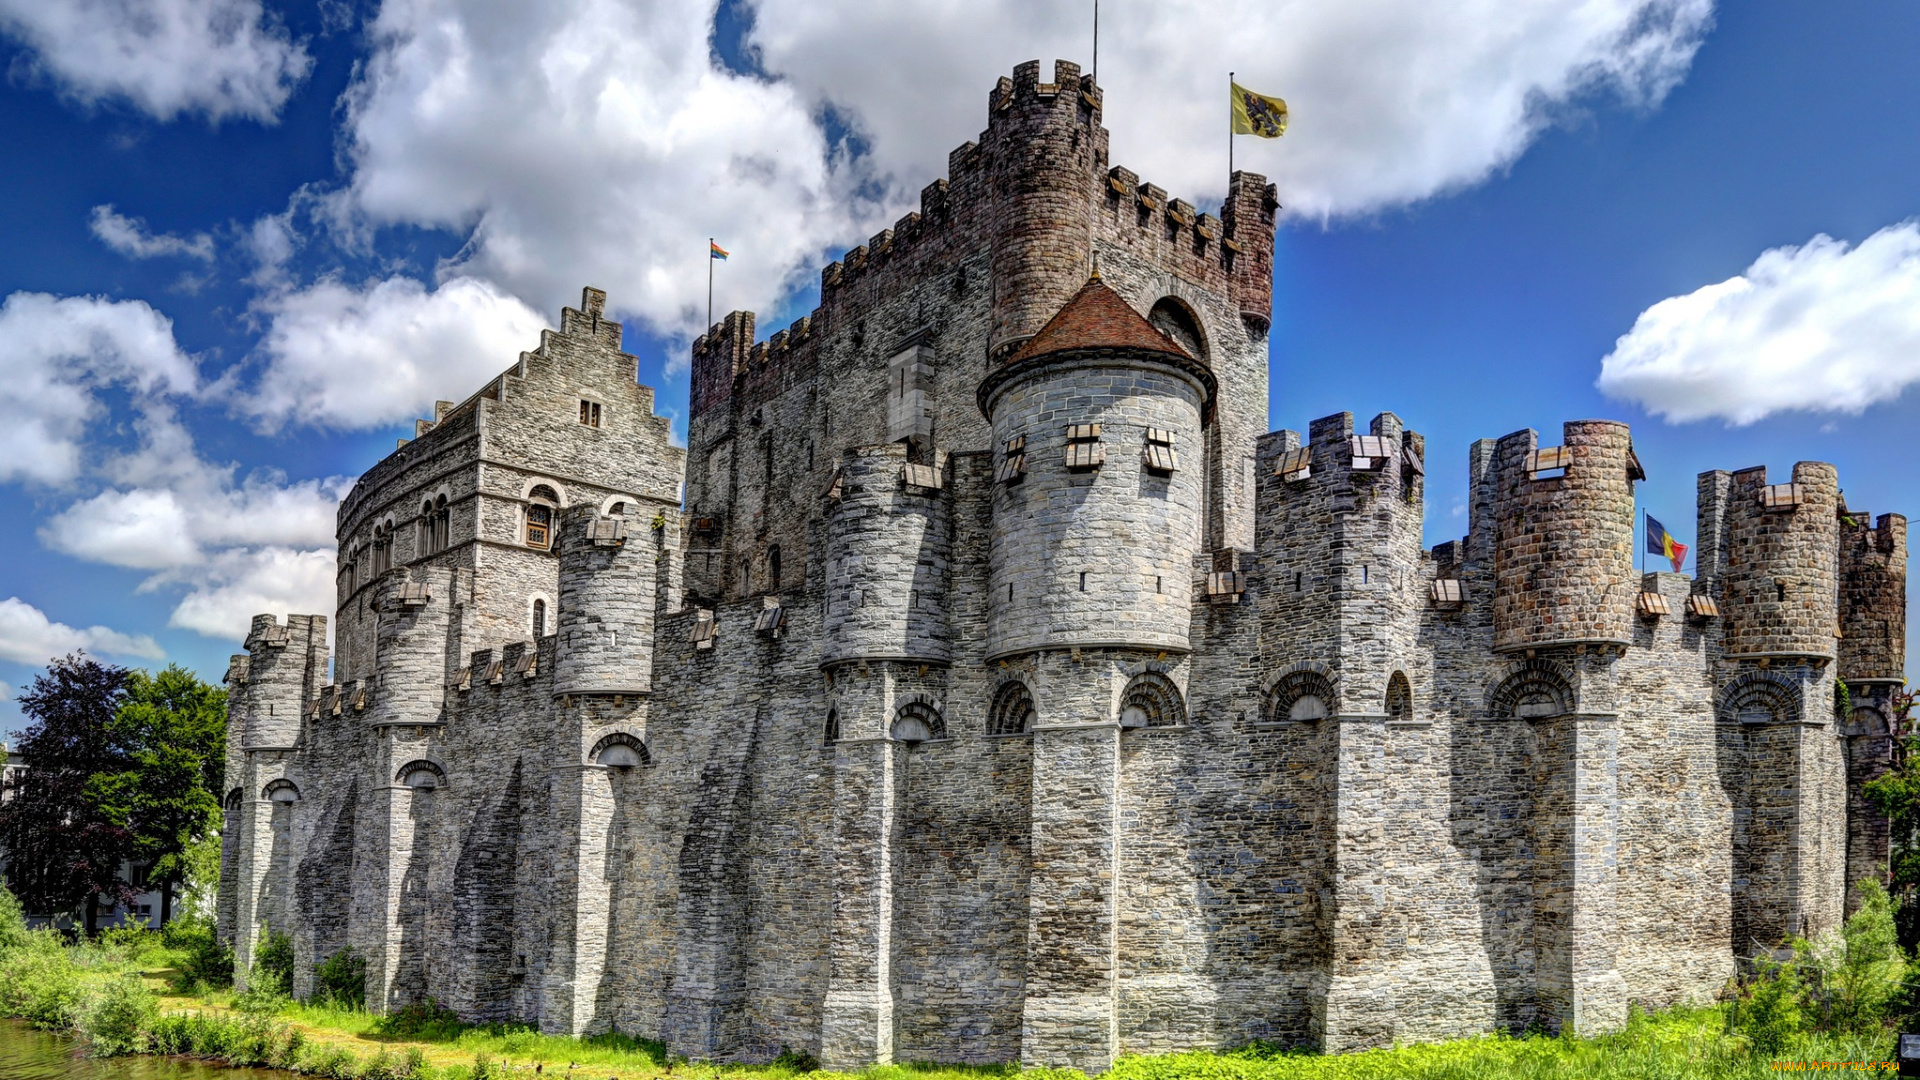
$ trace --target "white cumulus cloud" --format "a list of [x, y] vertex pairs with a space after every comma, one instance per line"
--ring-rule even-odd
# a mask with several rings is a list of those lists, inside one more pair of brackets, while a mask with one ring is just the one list
[[283, 474], [262, 470], [236, 480], [237, 467], [211, 464], [200, 457], [187, 430], [164, 404], [151, 409], [134, 424], [142, 437], [139, 448], [106, 461], [98, 472], [113, 484], [59, 511], [40, 528], [40, 538], [48, 548], [88, 561], [152, 572], [140, 589], [184, 591], [169, 624], [216, 636], [243, 638], [250, 616], [261, 611], [331, 611], [336, 510], [352, 479], [337, 477], [290, 482]]
[[78, 628], [50, 620], [41, 610], [16, 597], [0, 601], [0, 658], [24, 664], [41, 665], [53, 659], [81, 649], [92, 653], [151, 660], [161, 659], [166, 654], [150, 636], [130, 635], [101, 626]]
[[144, 395], [193, 392], [199, 380], [195, 363], [174, 341], [171, 321], [143, 302], [16, 292], [0, 305], [0, 384], [0, 482], [23, 479], [48, 484], [68, 483], [80, 472], [83, 440], [106, 412], [97, 391], [113, 386]]
[[289, 422], [342, 429], [390, 426], [430, 412], [433, 400], [468, 394], [515, 362], [520, 352], [536, 348], [547, 320], [493, 282], [458, 276], [429, 291], [421, 282], [400, 275], [353, 286], [333, 279], [268, 295], [257, 307], [270, 321], [260, 346], [266, 365], [240, 406], [263, 427], [271, 430]]
[[313, 65], [310, 55], [254, 0], [0, 0], [0, 29], [32, 50], [31, 67], [51, 80], [67, 95], [86, 104], [119, 99], [163, 121], [185, 112], [203, 113], [214, 122], [233, 115], [270, 123]]
[[[1516, 159], [1558, 112], [1598, 91], [1640, 108], [1658, 103], [1683, 77], [1712, 18], [1712, 0], [1279, 0], [1110, 4], [1101, 13], [1099, 67], [1112, 159], [1188, 200], [1221, 197], [1226, 185], [1227, 74], [1231, 69], [1242, 86], [1288, 99], [1292, 123], [1281, 141], [1240, 138], [1236, 166], [1271, 175], [1291, 212], [1315, 217], [1371, 212], [1477, 183]], [[768, 72], [787, 78], [811, 100], [859, 119], [881, 171], [912, 191], [943, 173], [948, 151], [982, 130], [992, 81], [1023, 60], [1042, 59], [1042, 80], [1051, 80], [1053, 57], [1091, 62], [1089, 10], [1084, 4], [999, 0], [882, 5], [846, 0], [755, 0], [752, 40]]]
[[[753, 0], [749, 46], [766, 77], [726, 72], [712, 60], [713, 0], [589, 0], [568, 4], [501, 5], [485, 0], [386, 0], [366, 28], [372, 51], [347, 92], [342, 144], [350, 178], [328, 201], [328, 218], [352, 243], [395, 224], [448, 229], [467, 241], [438, 271], [442, 281], [486, 280], [547, 314], [588, 283], [607, 288], [612, 311], [664, 333], [690, 336], [704, 329], [708, 236], [734, 252], [719, 274], [716, 308], [766, 310], [815, 274], [827, 248], [859, 242], [910, 206], [920, 187], [944, 173], [948, 151], [982, 129], [994, 80], [1031, 57], [1089, 59], [1086, 8], [1012, 0], [884, 5], [833, 0]], [[1114, 160], [1190, 200], [1218, 199], [1225, 187], [1225, 76], [1290, 99], [1295, 125], [1280, 145], [1241, 139], [1241, 166], [1273, 174], [1292, 212], [1320, 216], [1370, 213], [1474, 184], [1512, 163], [1553, 119], [1597, 99], [1652, 107], [1684, 76], [1712, 18], [1712, 0], [1469, 0], [1439, 5], [1411, 0], [1174, 2], [1103, 11], [1101, 67]], [[828, 139], [842, 121], [851, 125], [864, 154]], [[328, 423], [376, 423], [347, 419], [338, 402], [313, 407]], [[292, 397], [267, 405], [268, 415], [297, 415]], [[402, 375], [398, 397], [423, 401]], [[282, 337], [279, 356], [299, 348]]]
[[802, 274], [811, 275], [825, 247], [855, 233], [851, 192], [803, 95], [791, 84], [726, 73], [709, 60], [712, 0], [585, 0], [579, 3], [502, 5], [485, 0], [387, 0], [367, 29], [374, 50], [347, 96], [345, 145], [352, 176], [335, 209], [357, 227], [409, 224], [452, 229], [470, 240], [440, 273], [443, 279], [485, 278], [549, 314], [590, 284], [607, 289], [613, 312], [640, 316], [657, 328], [692, 334], [704, 329], [708, 238], [716, 236], [734, 257], [721, 269], [716, 308], [767, 308]]
[[1743, 274], [1648, 307], [1604, 359], [1597, 386], [1611, 397], [1634, 402], [1674, 423], [1715, 418], [1746, 426], [1776, 412], [1797, 411], [1856, 414], [1876, 403], [1892, 401], [1920, 379], [1920, 225], [1908, 222], [1880, 230], [1855, 247], [1821, 233], [1803, 245], [1774, 248], [1762, 253]]
[[335, 556], [332, 549], [298, 550], [281, 547], [237, 549], [220, 552], [171, 614], [169, 624], [208, 636], [238, 640], [245, 638], [252, 615], [260, 613], [314, 613], [332, 615], [335, 603]]
[[209, 234], [202, 232], [189, 237], [151, 233], [143, 219], [127, 217], [116, 212], [110, 203], [93, 207], [90, 223], [92, 233], [110, 248], [128, 257], [140, 259], [175, 256], [211, 261], [214, 257], [213, 241]]

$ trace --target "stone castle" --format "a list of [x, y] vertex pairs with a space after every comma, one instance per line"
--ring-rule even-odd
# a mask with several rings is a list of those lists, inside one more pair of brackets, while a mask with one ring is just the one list
[[835, 1067], [913, 1060], [1107, 1066], [1116, 1055], [1278, 1040], [1341, 1050], [1535, 1024], [1604, 1030], [1629, 1009], [1714, 995], [1744, 955], [1841, 919], [1849, 882], [1882, 872], [1888, 838], [1857, 792], [1887, 757], [1884, 706], [1904, 670], [1906, 519], [1848, 509], [1828, 464], [1701, 474], [1696, 575], [1635, 572], [1634, 482], [1644, 477], [1625, 424], [1585, 420], [1472, 445], [1468, 535], [1423, 549], [1424, 440], [1391, 414], [1266, 433], [1275, 187], [1237, 172], [1218, 218], [1109, 163], [1099, 88], [1073, 65], [1027, 63], [989, 93], [987, 131], [957, 149], [915, 212], [826, 268], [814, 313], [759, 341], [751, 313], [734, 312], [693, 344], [688, 446], [676, 447], [593, 288], [530, 353], [460, 404], [444, 402], [342, 502], [331, 677], [324, 615], [259, 616], [233, 665], [221, 923], [245, 972], [264, 927], [291, 932], [300, 994], [319, 962], [350, 946], [367, 959], [369, 1007], [433, 997], [470, 1020], [531, 1022], [552, 1033], [626, 1031], [695, 1058], [754, 1061], [792, 1047]]

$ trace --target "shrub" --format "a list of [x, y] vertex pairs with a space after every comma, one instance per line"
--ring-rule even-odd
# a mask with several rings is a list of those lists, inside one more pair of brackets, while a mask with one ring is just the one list
[[86, 1040], [89, 1051], [94, 1057], [109, 1057], [141, 1052], [147, 1048], [149, 1030], [158, 1018], [156, 999], [138, 976], [127, 974], [106, 981], [93, 988], [79, 1014], [77, 1026]]
[[51, 1030], [65, 1030], [76, 1026], [85, 998], [84, 976], [51, 934], [37, 933], [27, 947], [12, 950], [0, 957], [0, 1012], [25, 1019], [32, 1027]]
[[1793, 965], [1758, 960], [1759, 971], [1754, 979], [1745, 986], [1734, 1003], [1729, 1019], [1732, 1029], [1745, 1037], [1755, 1057], [1778, 1058], [1791, 1040], [1807, 1028], [1807, 1019], [1802, 1003], [1806, 989]]
[[345, 1009], [364, 1008], [367, 962], [349, 946], [338, 951], [315, 968], [316, 983], [314, 997], [317, 1002]]
[[10, 890], [0, 884], [0, 954], [26, 946], [31, 933], [28, 929], [22, 909], [17, 899]]
[[783, 1045], [780, 1052], [769, 1065], [773, 1068], [799, 1073], [806, 1073], [818, 1071], [820, 1067], [819, 1060], [814, 1055], [803, 1050], [797, 1051]]
[[501, 1080], [502, 1072], [494, 1063], [490, 1056], [483, 1052], [476, 1054], [471, 1073], [471, 1080]]
[[228, 987], [233, 983], [234, 959], [232, 950], [218, 941], [215, 927], [211, 919], [201, 916], [188, 916], [172, 921], [162, 932], [163, 943], [178, 954], [180, 958], [174, 984], [178, 992], [191, 993], [198, 987]]
[[430, 997], [423, 1000], [411, 1002], [379, 1018], [374, 1025], [374, 1032], [382, 1037], [423, 1039], [431, 1041], [452, 1041], [466, 1028], [455, 1013]]
[[250, 976], [246, 991], [236, 997], [233, 1002], [234, 1008], [245, 1014], [264, 1016], [270, 1016], [283, 1010], [290, 1002], [286, 985], [278, 971], [256, 964]]
[[1907, 959], [1897, 940], [1891, 900], [1878, 881], [1868, 880], [1860, 884], [1861, 906], [1840, 928], [1823, 933], [1810, 941], [1795, 941], [1795, 963], [1802, 969], [1806, 992], [1805, 1006], [1817, 1026], [1823, 1030], [1848, 1033], [1875, 1033], [1887, 1022], [1907, 976]]
[[255, 950], [252, 969], [248, 974], [249, 984], [263, 972], [278, 978], [278, 984], [284, 991], [292, 986], [294, 969], [294, 954], [290, 935], [286, 932], [276, 931], [264, 926], [261, 937]]

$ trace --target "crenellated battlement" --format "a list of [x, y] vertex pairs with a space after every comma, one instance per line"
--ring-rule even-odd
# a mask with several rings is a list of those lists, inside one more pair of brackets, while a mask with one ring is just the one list
[[1629, 642], [1639, 581], [1633, 567], [1634, 481], [1644, 478], [1626, 425], [1612, 420], [1567, 421], [1560, 446], [1541, 447], [1538, 433], [1530, 428], [1504, 436], [1494, 446], [1492, 465], [1495, 594], [1494, 599], [1494, 648], [1499, 651], [1568, 644]]
[[1424, 486], [1425, 439], [1419, 433], [1405, 430], [1400, 417], [1388, 411], [1373, 418], [1364, 434], [1356, 434], [1353, 413], [1341, 412], [1311, 421], [1305, 442], [1297, 431], [1282, 429], [1263, 438], [1258, 459], [1265, 487], [1272, 492], [1276, 513], [1290, 513], [1304, 500], [1334, 499], [1328, 505], [1336, 513], [1353, 510], [1357, 499], [1368, 501], [1390, 494], [1419, 520]]
[[1799, 462], [1786, 483], [1772, 483], [1764, 466], [1728, 473], [1716, 471], [1701, 474], [1699, 506], [1701, 546], [1699, 573], [1715, 583], [1725, 624], [1724, 647], [1729, 658], [1805, 657], [1815, 659], [1833, 659], [1840, 630], [1838, 620], [1840, 499], [1836, 469], [1825, 462]]
[[[949, 153], [947, 176], [922, 188], [919, 207], [821, 269], [819, 305], [804, 319], [815, 333], [851, 326], [879, 300], [931, 275], [949, 273], [969, 252], [994, 251], [995, 328], [988, 349], [997, 356], [1013, 349], [1072, 294], [1094, 262], [1090, 241], [1115, 242], [1172, 263], [1183, 277], [1199, 280], [1229, 296], [1250, 322], [1250, 332], [1264, 336], [1271, 311], [1271, 251], [1278, 200], [1277, 188], [1255, 173], [1235, 172], [1220, 214], [1205, 213], [1123, 168], [1107, 165], [1107, 134], [1101, 124], [1102, 91], [1075, 63], [1056, 60], [1052, 82], [1042, 82], [1040, 61], [1022, 63], [989, 92], [987, 130]], [[751, 312], [733, 312], [692, 344], [692, 414], [699, 415], [729, 399], [740, 376], [813, 358], [796, 335], [784, 346], [753, 341]], [[1111, 241], [1093, 233], [1118, 228]], [[1052, 175], [1042, 184], [1035, 169]]]

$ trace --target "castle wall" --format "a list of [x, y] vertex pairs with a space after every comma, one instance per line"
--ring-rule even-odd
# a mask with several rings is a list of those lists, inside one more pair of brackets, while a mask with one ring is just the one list
[[[1697, 576], [1633, 573], [1632, 446], [1624, 424], [1567, 424], [1565, 476], [1538, 476], [1531, 430], [1471, 447], [1467, 535], [1421, 549], [1426, 442], [1391, 413], [1264, 434], [1274, 189], [1240, 173], [1217, 220], [1107, 161], [1098, 87], [1064, 63], [1048, 84], [1024, 64], [989, 96], [989, 123], [909, 215], [823, 272], [821, 308], [761, 343], [738, 311], [695, 342], [689, 449], [673, 448], [594, 289], [530, 352], [464, 403], [444, 403], [342, 503], [338, 661], [327, 685], [324, 618], [259, 619], [233, 668], [221, 929], [248, 963], [264, 926], [293, 932], [298, 993], [312, 992], [313, 966], [349, 946], [368, 958], [370, 1008], [434, 997], [472, 1021], [533, 1023], [549, 1033], [629, 1032], [692, 1058], [760, 1062], [792, 1048], [837, 1069], [913, 1060], [1107, 1067], [1118, 1054], [1233, 1047], [1256, 1039], [1342, 1050], [1532, 1026], [1605, 1031], [1642, 1006], [1710, 998], [1742, 956], [1839, 921], [1847, 880], [1884, 864], [1884, 841], [1857, 793], [1884, 750], [1886, 694], [1902, 663], [1904, 519], [1841, 525], [1831, 468], [1801, 464], [1796, 510], [1763, 509], [1764, 472], [1702, 476]], [[1099, 342], [1009, 359], [1083, 287], [1096, 260], [1102, 286], [1188, 354]], [[525, 525], [535, 485], [552, 488], [558, 544], [530, 547]], [[1067, 468], [1068, 424], [1099, 423], [1103, 462]], [[420, 504], [447, 496], [445, 550], [420, 552]], [[1173, 432], [1174, 470], [1143, 468], [1147, 428]], [[368, 544], [392, 514], [392, 570], [373, 575]], [[1835, 669], [1861, 682], [1851, 717], [1833, 717]], [[1007, 440], [1025, 435], [1026, 477], [1009, 483]]]

